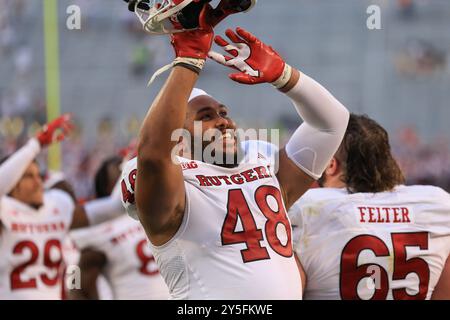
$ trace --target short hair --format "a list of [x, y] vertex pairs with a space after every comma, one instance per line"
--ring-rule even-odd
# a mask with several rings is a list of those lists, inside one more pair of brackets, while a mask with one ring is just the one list
[[361, 115], [351, 114], [347, 130], [342, 142], [335, 156], [342, 166], [343, 176], [343, 181], [346, 185], [349, 192], [354, 193], [362, 192], [365, 193], [374, 193], [388, 191], [392, 190], [396, 186], [405, 183], [405, 178], [397, 162], [392, 154], [387, 131], [374, 120], [365, 115]]
[[96, 198], [101, 198], [106, 197], [110, 195], [108, 188], [109, 184], [111, 183], [108, 171], [109, 166], [114, 164], [119, 165], [122, 161], [120, 157], [115, 156], [109, 158], [102, 162], [101, 166], [100, 166], [95, 175], [94, 184], [95, 182], [95, 194]]

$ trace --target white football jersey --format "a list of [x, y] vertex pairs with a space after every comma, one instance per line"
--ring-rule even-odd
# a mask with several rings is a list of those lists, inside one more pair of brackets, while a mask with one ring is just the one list
[[53, 300], [61, 299], [63, 291], [62, 284], [62, 274], [64, 267], [62, 249], [62, 243], [71, 225], [75, 205], [68, 194], [59, 190], [49, 190], [44, 195], [44, 205], [37, 210], [12, 198], [5, 196], [0, 199], [0, 218], [1, 222], [0, 245], [0, 300], [8, 299], [21, 300]]
[[107, 262], [103, 273], [112, 291], [114, 300], [167, 300], [169, 296], [168, 288], [158, 270], [155, 259], [152, 254], [150, 246], [145, 233], [140, 223], [125, 215], [97, 226], [71, 232], [71, 237], [79, 250], [89, 248], [102, 253], [106, 256]]
[[[279, 183], [275, 175], [272, 157], [262, 149], [256, 156], [234, 168], [225, 168], [198, 161], [179, 158], [183, 172], [186, 195], [186, 207], [182, 224], [174, 237], [164, 246], [152, 247], [157, 263], [174, 299], [262, 299], [301, 299], [302, 295], [301, 279], [293, 253], [291, 225], [285, 209]], [[124, 174], [128, 194], [125, 198], [133, 198], [133, 187], [128, 179], [136, 168], [136, 159], [128, 164]], [[253, 145], [258, 148], [258, 142], [254, 141], [244, 145], [246, 152]]]
[[294, 246], [307, 275], [307, 286], [304, 299], [429, 299], [439, 279], [450, 252], [450, 195], [441, 189], [429, 186], [398, 186], [391, 192], [350, 194], [344, 189], [311, 189], [289, 211], [294, 231]]

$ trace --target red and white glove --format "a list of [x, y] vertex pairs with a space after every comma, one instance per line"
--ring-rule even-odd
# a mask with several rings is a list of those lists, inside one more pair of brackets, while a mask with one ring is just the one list
[[[213, 42], [214, 36], [213, 28], [208, 21], [212, 8], [210, 4], [205, 4], [205, 5], [199, 16], [199, 29], [171, 34], [171, 43], [174, 49], [176, 57], [172, 63], [165, 66], [155, 72], [148, 84], [149, 87], [158, 76], [175, 66], [180, 65], [193, 71], [199, 74], [204, 66]], [[176, 28], [180, 28], [177, 22], [172, 22]]]
[[55, 142], [59, 142], [65, 139], [66, 136], [70, 133], [74, 126], [71, 122], [71, 117], [69, 114], [65, 114], [45, 125], [44, 126], [41, 131], [37, 133], [36, 137], [42, 147], [45, 147]]
[[273, 48], [265, 44], [252, 34], [242, 28], [238, 27], [235, 32], [229, 28], [225, 33], [232, 43], [231, 44], [220, 36], [216, 36], [215, 43], [223, 48], [229, 55], [223, 55], [214, 51], [210, 51], [208, 55], [211, 59], [225, 66], [233, 68], [241, 72], [228, 75], [231, 79], [239, 83], [251, 85], [263, 83], [270, 83], [279, 89], [284, 87], [289, 81], [292, 75], [292, 67], [287, 64]]
[[212, 46], [214, 35], [213, 28], [207, 21], [211, 11], [213, 10], [210, 4], [206, 4], [200, 14], [199, 20], [200, 28], [196, 30], [177, 33], [171, 34], [171, 43], [174, 49], [177, 58], [189, 58], [206, 60], [209, 52]]

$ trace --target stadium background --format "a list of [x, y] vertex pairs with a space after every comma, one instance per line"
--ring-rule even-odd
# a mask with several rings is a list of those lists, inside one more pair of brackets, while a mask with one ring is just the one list
[[[431, 183], [450, 189], [450, 4], [448, 0], [290, 0], [278, 1], [260, 0], [256, 8], [248, 14], [233, 16], [217, 29], [220, 34], [226, 27], [239, 26], [247, 28], [278, 50], [288, 62], [314, 77], [332, 91], [351, 111], [368, 114], [388, 129], [396, 155], [407, 174], [409, 183]], [[117, 153], [138, 131], [140, 122], [163, 80], [164, 75], [149, 90], [145, 86], [151, 74], [158, 68], [170, 62], [173, 56], [167, 37], [151, 37], [141, 31], [140, 26], [121, 0], [58, 0], [60, 99], [61, 112], [70, 112], [74, 114], [78, 129], [62, 147], [62, 168], [74, 185], [78, 196], [84, 198], [92, 196], [92, 176], [103, 158]], [[46, 77], [43, 0], [0, 0], [0, 154], [8, 154], [21, 145], [38, 126], [46, 121]], [[285, 137], [298, 126], [299, 120], [288, 99], [265, 86], [247, 87], [235, 84], [226, 77], [228, 70], [209, 62], [203, 73], [198, 85], [229, 106], [234, 117], [242, 127], [263, 128], [281, 128]], [[366, 9], [374, 3], [382, 8], [382, 30], [368, 30]], [[81, 30], [66, 29], [67, 7], [73, 4], [80, 6], [82, 19]]]

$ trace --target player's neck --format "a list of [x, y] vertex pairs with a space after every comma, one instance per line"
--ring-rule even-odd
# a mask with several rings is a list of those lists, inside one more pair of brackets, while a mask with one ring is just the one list
[[224, 168], [230, 169], [235, 168], [239, 166], [239, 163], [228, 164], [224, 163], [226, 164], [220, 164], [212, 163], [213, 165]]
[[340, 176], [334, 176], [332, 177], [327, 177], [323, 183], [322, 182], [322, 187], [327, 188], [334, 188], [338, 189], [347, 188], [346, 184], [343, 181], [342, 177]]
[[42, 207], [42, 204], [35, 204], [25, 203], [26, 205], [37, 211]]
[[203, 157], [200, 159], [195, 158], [193, 154], [191, 153], [180, 153], [180, 157], [185, 158], [191, 160], [199, 161], [213, 165], [224, 168], [226, 168], [230, 169], [238, 167], [241, 163], [244, 157], [242, 153], [237, 152], [236, 154], [235, 154], [231, 157], [225, 155], [222, 161], [209, 161]]
[[[217, 162], [215, 161], [210, 164], [221, 167], [230, 169], [235, 168], [239, 166], [243, 159], [243, 153], [237, 152], [231, 156], [224, 154], [223, 157], [222, 161]], [[206, 161], [202, 160], [204, 161], [202, 162], [208, 162]]]
[[19, 201], [25, 205], [37, 211], [44, 205], [42, 203], [36, 204], [38, 203], [31, 203], [19, 200], [17, 201]]

